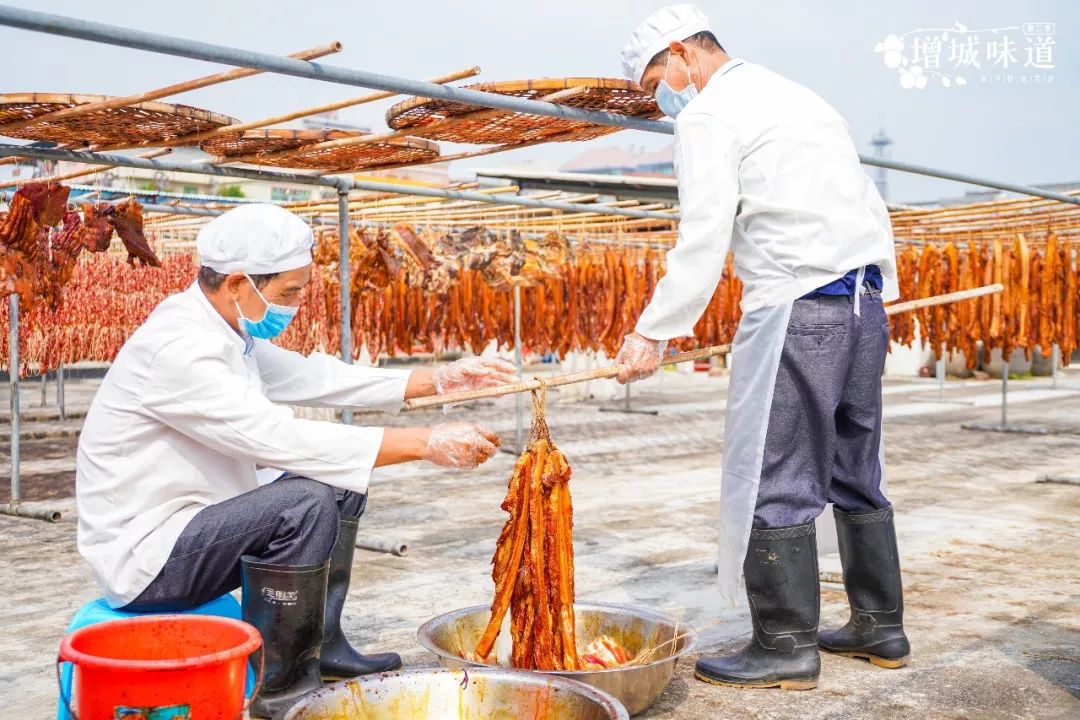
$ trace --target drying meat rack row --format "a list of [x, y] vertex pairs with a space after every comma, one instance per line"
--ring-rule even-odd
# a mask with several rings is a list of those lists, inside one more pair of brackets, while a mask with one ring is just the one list
[[[580, 122], [590, 126], [628, 128], [663, 134], [674, 134], [671, 122], [597, 111], [551, 101], [574, 96], [570, 89], [542, 95], [545, 100], [479, 91], [373, 73], [291, 57], [249, 51], [15, 7], [0, 5], [0, 25], [164, 54], [231, 65], [233, 78], [264, 71], [381, 91], [386, 95], [406, 94], [435, 101], [502, 110], [538, 118]], [[598, 204], [592, 205], [538, 199], [521, 195], [494, 195], [465, 190], [415, 187], [321, 176], [196, 164], [59, 149], [48, 150], [9, 144], [0, 146], [0, 157], [35, 157], [101, 165], [196, 173], [225, 177], [295, 183], [335, 189], [338, 196], [338, 224], [345, 227], [350, 221], [349, 192], [367, 191], [397, 195], [414, 195], [576, 213], [602, 214], [672, 223], [677, 218], [674, 213]], [[985, 186], [1080, 205], [1080, 198], [1030, 187], [878, 158], [859, 156], [865, 164]], [[18, 373], [13, 371], [11, 428], [12, 490], [10, 512], [19, 514], [18, 457], [19, 414]], [[340, 263], [342, 295], [342, 327], [341, 350], [346, 363], [352, 361], [348, 293], [349, 263]], [[17, 357], [18, 302], [10, 304], [12, 359]], [[348, 254], [348, 233], [340, 232], [342, 257]], [[146, 103], [180, 91], [173, 89], [141, 100]], [[556, 139], [545, 137], [523, 143], [511, 143], [513, 147]], [[42, 518], [55, 519], [50, 512], [42, 512]], [[433, 113], [429, 111], [420, 124], [425, 124]], [[344, 422], [351, 422], [351, 413], [345, 413]], [[509, 149], [497, 144], [496, 151]]]

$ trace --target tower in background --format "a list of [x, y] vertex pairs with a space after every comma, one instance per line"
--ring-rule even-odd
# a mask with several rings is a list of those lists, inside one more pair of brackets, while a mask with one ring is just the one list
[[[883, 128], [871, 139], [871, 144], [874, 149], [874, 153], [875, 157], [886, 159], [891, 157], [891, 152], [889, 148], [893, 145], [893, 141], [888, 137]], [[887, 169], [882, 167], [875, 167], [875, 183], [882, 198], [887, 201], [888, 199], [887, 174]]]

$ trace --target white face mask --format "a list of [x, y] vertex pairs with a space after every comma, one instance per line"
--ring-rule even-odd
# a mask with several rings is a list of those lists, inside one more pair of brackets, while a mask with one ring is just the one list
[[687, 69], [688, 83], [682, 92], [675, 92], [666, 81], [671, 56], [670, 51], [666, 60], [664, 77], [658, 85], [656, 92], [656, 100], [659, 107], [668, 117], [675, 118], [698, 93], [697, 88], [690, 79], [689, 66]]

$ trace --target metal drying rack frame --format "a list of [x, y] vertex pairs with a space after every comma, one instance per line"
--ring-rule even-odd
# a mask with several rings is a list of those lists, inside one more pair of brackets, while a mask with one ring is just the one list
[[[554, 103], [482, 92], [253, 51], [0, 4], [0, 25], [60, 36], [321, 81], [430, 98], [452, 100], [484, 107], [670, 135], [674, 134], [673, 122], [641, 119], [605, 112], [587, 111]], [[361, 190], [540, 208], [576, 213], [585, 212], [677, 222], [677, 214], [614, 207], [545, 201], [518, 195], [510, 197], [438, 188], [415, 187], [331, 177], [155, 160], [122, 156], [1, 144], [0, 157], [21, 156], [226, 177], [303, 184], [333, 188], [338, 192], [339, 227], [349, 224], [349, 192]], [[885, 159], [859, 155], [864, 164], [972, 184], [1080, 205], [1080, 198], [1037, 188]], [[1, 513], [25, 515], [33, 510], [19, 507], [18, 436], [19, 432], [17, 352], [18, 302], [9, 302], [12, 380], [11, 453], [11, 503], [0, 506]], [[341, 356], [345, 363], [352, 363], [352, 349], [348, 263], [339, 263], [341, 292]], [[341, 257], [348, 257], [348, 233], [339, 232]], [[57, 512], [42, 512], [41, 517], [57, 521]], [[177, 214], [212, 214], [171, 208]], [[342, 422], [352, 423], [352, 412], [345, 411]]]

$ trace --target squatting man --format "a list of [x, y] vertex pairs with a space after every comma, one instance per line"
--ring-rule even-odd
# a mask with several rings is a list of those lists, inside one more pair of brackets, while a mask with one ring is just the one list
[[[195, 284], [161, 303], [123, 346], [92, 402], [77, 449], [76, 493], [79, 519], [78, 547], [111, 606], [132, 611], [184, 611], [242, 587], [242, 614], [262, 635], [266, 676], [250, 714], [260, 717], [276, 715], [327, 678], [345, 678], [400, 667], [398, 654], [362, 655], [342, 635], [341, 616], [349, 584], [358, 521], [366, 506], [369, 477], [374, 468], [421, 459], [452, 468], [474, 468], [497, 452], [498, 436], [476, 424], [459, 422], [408, 428], [361, 427], [298, 418], [287, 405], [396, 412], [406, 399], [516, 382], [515, 366], [498, 359], [465, 358], [428, 372], [352, 366], [320, 352], [306, 357], [271, 343], [295, 316], [312, 272], [312, 231], [300, 218], [275, 205], [251, 204], [231, 210], [205, 225], [196, 238], [201, 267]], [[258, 478], [269, 474], [273, 481], [260, 485]]]

